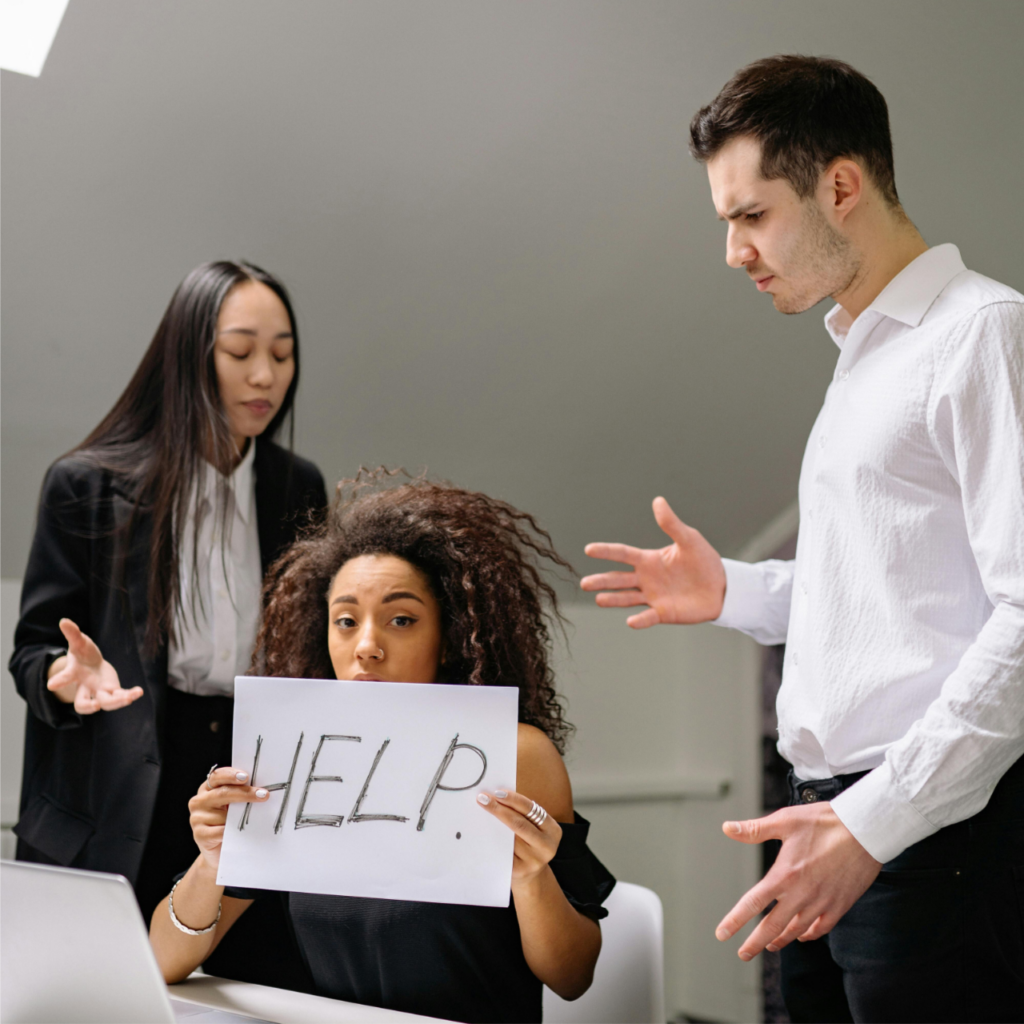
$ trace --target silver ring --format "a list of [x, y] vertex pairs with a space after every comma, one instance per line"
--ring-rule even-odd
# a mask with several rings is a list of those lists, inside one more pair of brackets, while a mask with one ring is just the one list
[[540, 830], [546, 821], [548, 816], [547, 811], [533, 800], [530, 812], [525, 817]]
[[378, 648], [378, 654], [373, 656], [374, 660], [380, 661], [384, 659], [384, 653], [382, 648]]
[[206, 780], [206, 788], [211, 791], [213, 787], [210, 784], [210, 778], [215, 770], [220, 766], [218, 764], [214, 764], [210, 769], [207, 775]]

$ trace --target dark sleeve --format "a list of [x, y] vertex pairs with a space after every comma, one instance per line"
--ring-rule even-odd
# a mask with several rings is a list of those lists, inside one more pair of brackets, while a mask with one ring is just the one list
[[[235, 899], [254, 900], [281, 895], [278, 891], [274, 890], [256, 889], [248, 889], [236, 887], [225, 886], [224, 895]], [[172, 880], [172, 884], [177, 884], [185, 875], [188, 871], [181, 871]]]
[[89, 525], [91, 518], [87, 488], [82, 487], [80, 476], [65, 460], [50, 468], [43, 483], [35, 531], [23, 583], [19, 621], [15, 632], [14, 649], [9, 666], [18, 691], [35, 717], [55, 729], [72, 728], [81, 726], [82, 718], [71, 705], [60, 702], [46, 687], [48, 670], [53, 661], [66, 651], [66, 642], [57, 624], [63, 616], [74, 620], [84, 632], [90, 633], [89, 587], [90, 555]]
[[280, 892], [275, 890], [257, 889], [251, 889], [229, 886], [225, 886], [224, 895], [235, 899], [252, 900], [264, 899], [273, 896], [281, 896]]
[[574, 811], [574, 823], [561, 823], [562, 837], [557, 851], [550, 865], [555, 877], [571, 905], [582, 914], [597, 921], [607, 917], [608, 911], [602, 905], [616, 884], [616, 880], [592, 852], [586, 843], [590, 823]]

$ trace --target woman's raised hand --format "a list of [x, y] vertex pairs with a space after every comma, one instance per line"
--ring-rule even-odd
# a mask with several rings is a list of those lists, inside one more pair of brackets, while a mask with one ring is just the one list
[[200, 785], [195, 796], [189, 800], [190, 823], [195, 841], [207, 865], [214, 869], [218, 868], [229, 804], [241, 802], [263, 802], [269, 797], [268, 790], [248, 785], [248, 773], [232, 767], [217, 767]]
[[68, 654], [56, 659], [50, 667], [47, 687], [63, 703], [72, 703], [78, 714], [91, 714], [101, 710], [112, 711], [125, 707], [142, 696], [143, 690], [139, 685], [126, 690], [121, 687], [118, 675], [113, 666], [104, 659], [97, 645], [71, 619], [63, 618], [58, 624], [68, 644]]
[[496, 790], [493, 794], [480, 793], [476, 799], [490, 813], [501, 821], [515, 833], [514, 856], [512, 876], [514, 882], [527, 882], [541, 875], [555, 855], [562, 837], [562, 829], [552, 816], [545, 814], [539, 826], [528, 818], [537, 806], [531, 799], [513, 791]]

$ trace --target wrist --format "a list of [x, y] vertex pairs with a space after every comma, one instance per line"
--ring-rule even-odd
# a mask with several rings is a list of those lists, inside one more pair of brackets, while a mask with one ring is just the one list
[[530, 873], [517, 876], [513, 875], [511, 888], [514, 897], [518, 900], [538, 899], [543, 898], [545, 888], [554, 877], [549, 864], [544, 864], [540, 869]]

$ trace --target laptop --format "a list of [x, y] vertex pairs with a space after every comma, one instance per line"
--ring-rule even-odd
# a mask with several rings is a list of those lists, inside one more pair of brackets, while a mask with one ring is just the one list
[[170, 998], [151, 947], [148, 932], [130, 884], [123, 876], [4, 860], [0, 864], [0, 1020], [8, 1024], [168, 1024], [179, 1021], [196, 1024], [239, 1022], [253, 1024], [254, 1018]]

